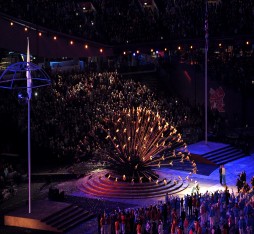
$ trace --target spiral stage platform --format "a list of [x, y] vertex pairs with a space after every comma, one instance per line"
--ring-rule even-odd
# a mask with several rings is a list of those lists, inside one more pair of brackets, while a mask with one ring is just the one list
[[77, 186], [79, 190], [86, 194], [98, 197], [134, 199], [143, 199], [159, 197], [163, 197], [166, 193], [170, 194], [174, 194], [179, 192], [187, 188], [189, 184], [188, 181], [179, 177], [164, 177], [160, 178], [156, 181], [150, 182], [142, 182], [134, 183], [115, 180], [120, 177], [112, 176], [109, 178], [106, 176], [108, 175], [107, 170], [103, 172], [97, 173], [96, 172], [84, 177], [78, 181]]

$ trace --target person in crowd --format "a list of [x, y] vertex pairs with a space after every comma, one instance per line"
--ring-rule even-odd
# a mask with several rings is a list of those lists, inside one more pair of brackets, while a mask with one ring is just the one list
[[191, 217], [193, 213], [192, 198], [192, 196], [187, 195], [187, 199], [188, 209], [188, 216]]
[[197, 221], [199, 220], [199, 212], [197, 208], [195, 208], [194, 211], [194, 220]]
[[186, 220], [186, 213], [184, 209], [182, 209], [181, 214], [181, 227], [183, 228], [185, 220]]
[[228, 220], [228, 222], [229, 232], [232, 233], [235, 231], [235, 220], [233, 214], [230, 214]]
[[136, 231], [137, 234], [142, 234], [142, 226], [140, 220], [137, 224]]
[[170, 226], [169, 234], [170, 232], [170, 234], [174, 234], [176, 231], [177, 226], [176, 221], [173, 220]]
[[106, 230], [107, 232], [106, 228], [106, 224], [105, 215], [103, 214], [100, 219], [100, 233], [102, 234], [106, 234]]
[[237, 178], [237, 180], [236, 184], [238, 193], [239, 193], [243, 186], [243, 183], [241, 179], [239, 178]]
[[186, 217], [183, 224], [184, 232], [184, 234], [188, 234], [188, 230], [189, 224], [188, 218]]
[[178, 226], [176, 230], [176, 233], [179, 234], [183, 234], [183, 230], [181, 226]]
[[201, 220], [200, 223], [202, 227], [205, 225], [206, 221], [206, 208], [204, 203], [202, 203], [200, 207], [200, 216]]
[[222, 184], [222, 165], [220, 165], [219, 170], [219, 176], [220, 184]]
[[162, 220], [159, 220], [158, 225], [158, 234], [163, 234], [164, 233], [163, 228], [163, 224]]
[[242, 214], [240, 217], [240, 220], [238, 221], [239, 233], [240, 234], [244, 234], [246, 231], [246, 223], [244, 218]]
[[194, 223], [194, 227], [195, 233], [199, 233], [198, 232], [200, 225], [199, 221], [197, 220], [195, 220]]
[[243, 186], [242, 190], [243, 188], [243, 193], [248, 193], [250, 191], [250, 187], [248, 183], [246, 182], [244, 182]]
[[243, 183], [246, 182], [246, 173], [245, 171], [241, 172], [240, 177], [240, 178]]
[[224, 165], [223, 164], [221, 169], [222, 179], [222, 185], [226, 185], [226, 170]]
[[115, 228], [115, 234], [120, 234], [120, 223], [118, 219], [116, 219], [114, 224]]
[[[126, 222], [126, 216], [124, 212], [121, 212], [120, 218], [121, 220], [120, 226], [121, 228], [121, 233], [124, 234], [125, 234]], [[140, 225], [141, 227], [141, 222]]]
[[150, 234], [152, 230], [151, 224], [150, 220], [147, 220], [145, 230], [147, 234]]
[[252, 234], [253, 232], [253, 222], [254, 224], [253, 212], [251, 215], [247, 215], [246, 220], [246, 225], [247, 227], [246, 228], [247, 234]]
[[254, 189], [254, 175], [251, 179], [250, 183], [252, 187], [253, 191]]
[[215, 212], [214, 207], [212, 204], [209, 214], [210, 228], [212, 228], [215, 224]]

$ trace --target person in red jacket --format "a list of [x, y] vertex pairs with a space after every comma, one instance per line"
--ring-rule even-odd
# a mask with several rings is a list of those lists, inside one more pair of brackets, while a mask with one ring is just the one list
[[114, 226], [115, 224], [115, 234], [120, 234], [120, 224], [118, 219], [116, 219]]
[[200, 225], [198, 221], [196, 219], [194, 222], [194, 228], [196, 233], [198, 233], [198, 232]]
[[101, 227], [100, 231], [101, 229], [101, 234], [104, 234], [106, 231], [106, 226], [105, 228], [106, 223], [105, 225], [106, 222], [105, 217], [103, 214], [100, 220], [100, 229]]
[[184, 233], [186, 234], [188, 231], [189, 222], [187, 218], [188, 217], [186, 217], [183, 224], [184, 229]]
[[121, 228], [121, 233], [124, 234], [125, 234], [125, 230], [126, 220], [126, 215], [122, 212], [120, 217], [121, 219], [121, 226], [120, 224]]
[[137, 233], [136, 231], [137, 234], [141, 234], [141, 231], [142, 227], [140, 222], [138, 222], [137, 225], [136, 229]]
[[173, 220], [172, 223], [170, 233], [173, 234], [175, 233], [177, 224], [176, 220]]

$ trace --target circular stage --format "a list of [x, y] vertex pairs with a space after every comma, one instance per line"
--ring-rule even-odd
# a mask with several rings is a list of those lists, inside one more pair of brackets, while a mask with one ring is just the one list
[[172, 176], [170, 177], [159, 177], [159, 179], [155, 181], [147, 182], [126, 182], [121, 179], [121, 177], [111, 174], [111, 172], [104, 170], [105, 171], [94, 172], [89, 175], [84, 177], [78, 181], [78, 189], [88, 195], [99, 197], [115, 198], [136, 199], [161, 197], [168, 193], [168, 195], [177, 193], [187, 188], [189, 184], [187, 180], [177, 177]]

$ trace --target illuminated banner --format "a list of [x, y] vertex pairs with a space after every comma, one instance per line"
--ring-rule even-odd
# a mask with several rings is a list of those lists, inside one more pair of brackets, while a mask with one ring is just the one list
[[211, 110], [218, 110], [218, 112], [225, 112], [224, 106], [225, 107], [224, 101], [225, 93], [222, 87], [220, 87], [216, 89], [210, 88], [209, 92], [210, 96], [209, 100], [210, 102]]

